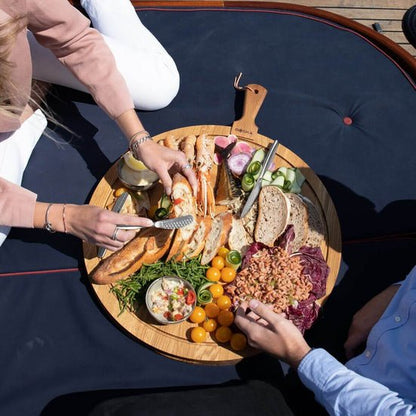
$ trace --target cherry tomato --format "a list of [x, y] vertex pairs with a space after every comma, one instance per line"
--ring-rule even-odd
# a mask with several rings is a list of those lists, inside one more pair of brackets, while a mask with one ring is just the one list
[[195, 302], [196, 296], [195, 292], [191, 290], [189, 290], [186, 296], [186, 303], [187, 305], [191, 305]]
[[193, 311], [189, 317], [190, 321], [196, 323], [200, 323], [204, 321], [206, 317], [206, 315], [205, 311], [202, 307], [198, 306], [196, 306]]
[[204, 342], [206, 339], [207, 332], [206, 331], [203, 327], [198, 326], [193, 328], [190, 335], [193, 342], [194, 341], [196, 343]]
[[210, 291], [214, 299], [215, 299], [223, 295], [224, 291], [223, 286], [220, 284], [214, 284], [209, 287], [209, 291]]
[[225, 259], [227, 255], [230, 250], [225, 247], [221, 247], [218, 251], [217, 255], [223, 257]]
[[205, 312], [207, 317], [210, 318], [216, 318], [218, 315], [220, 311], [220, 309], [217, 304], [213, 303], [209, 303], [205, 305]]
[[232, 336], [232, 332], [230, 328], [225, 326], [220, 326], [215, 332], [215, 337], [217, 341], [221, 343], [225, 343], [229, 341], [230, 340]]
[[216, 330], [217, 326], [217, 322], [216, 320], [211, 318], [212, 319], [209, 319], [205, 320], [203, 324], [203, 328], [208, 332], [213, 332]]
[[184, 317], [184, 315], [180, 313], [178, 313], [174, 315], [174, 320], [177, 321], [182, 320]]
[[235, 279], [236, 275], [236, 270], [233, 268], [226, 266], [228, 267], [224, 267], [221, 271], [221, 280], [224, 282], [228, 283], [232, 282]]
[[218, 269], [214, 267], [211, 267], [207, 270], [206, 275], [207, 279], [211, 281], [219, 281], [221, 275], [221, 271]]
[[234, 315], [231, 311], [227, 310], [221, 310], [218, 315], [217, 319], [218, 323], [222, 326], [230, 326], [234, 321]]
[[211, 262], [211, 266], [217, 268], [218, 270], [222, 270], [223, 269], [225, 265], [225, 261], [223, 257], [219, 256], [215, 256], [212, 260]]
[[226, 310], [230, 308], [231, 304], [231, 298], [226, 295], [221, 295], [217, 300], [217, 306], [222, 310]]
[[236, 351], [240, 351], [246, 348], [247, 344], [247, 339], [245, 335], [241, 333], [236, 333], [231, 336], [230, 343], [231, 348]]

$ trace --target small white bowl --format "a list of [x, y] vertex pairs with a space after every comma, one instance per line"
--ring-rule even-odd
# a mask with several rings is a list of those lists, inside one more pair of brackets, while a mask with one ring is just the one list
[[158, 183], [159, 179], [158, 175], [154, 172], [148, 169], [141, 171], [137, 171], [130, 168], [126, 163], [124, 158], [125, 154], [123, 154], [117, 163], [117, 167], [118, 177], [124, 186], [132, 190], [137, 191], [145, 191], [150, 189]]
[[[179, 277], [175, 276], [164, 276], [153, 281], [147, 289], [145, 298], [146, 306], [150, 314], [158, 323], [165, 324], [174, 324], [182, 322], [188, 319], [194, 309], [196, 305], [196, 294], [195, 290], [191, 284], [185, 280]], [[165, 278], [169, 283], [174, 283], [178, 285], [182, 285], [186, 290], [194, 292], [193, 301], [187, 313], [183, 315], [183, 318], [176, 320], [171, 320], [165, 317], [164, 314], [169, 309], [163, 309], [157, 312], [154, 311], [154, 307], [152, 300], [152, 295], [156, 292], [163, 290], [162, 283]]]

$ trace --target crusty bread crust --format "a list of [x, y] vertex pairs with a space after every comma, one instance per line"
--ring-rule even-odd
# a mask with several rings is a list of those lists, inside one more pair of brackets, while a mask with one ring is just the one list
[[290, 202], [283, 192], [277, 187], [277, 186], [269, 185], [263, 187], [260, 192], [258, 200], [259, 207], [257, 220], [254, 235], [255, 241], [260, 242], [268, 246], [272, 247], [277, 238], [283, 233], [287, 226], [289, 220], [290, 208]]
[[206, 239], [205, 245], [202, 256], [201, 260], [201, 264], [205, 265], [208, 264], [217, 253], [220, 247], [225, 245], [227, 243], [229, 234], [232, 224], [232, 217], [233, 217], [231, 212], [226, 212], [218, 215], [213, 219], [211, 229]]
[[148, 228], [140, 231], [136, 237], [119, 250], [115, 252], [98, 264], [91, 274], [91, 279], [93, 283], [102, 285], [112, 283], [128, 276], [136, 271], [145, 263], [154, 263], [166, 254], [171, 242], [175, 230], [166, 230], [162, 229]]
[[294, 241], [292, 243], [292, 250], [297, 252], [301, 246], [305, 245], [308, 234], [308, 211], [306, 206], [302, 199], [299, 195], [292, 193], [287, 193], [286, 196], [290, 202], [290, 209], [289, 224], [293, 224], [294, 227], [295, 237]]

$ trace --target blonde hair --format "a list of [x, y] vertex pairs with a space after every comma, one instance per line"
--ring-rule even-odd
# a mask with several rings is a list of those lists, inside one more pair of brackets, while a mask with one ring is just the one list
[[0, 24], [0, 116], [14, 118], [18, 118], [22, 110], [14, 105], [13, 104], [14, 99], [19, 93], [17, 86], [15, 86], [11, 80], [11, 75], [14, 65], [9, 60], [10, 53], [15, 41], [17, 34], [26, 27], [26, 18], [23, 16], [18, 16]]

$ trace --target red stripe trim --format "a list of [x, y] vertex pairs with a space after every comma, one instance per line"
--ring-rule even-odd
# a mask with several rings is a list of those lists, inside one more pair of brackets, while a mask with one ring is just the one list
[[68, 272], [80, 272], [79, 268], [67, 268], [65, 269], [58, 269], [44, 270], [30, 271], [14, 272], [4, 273], [0, 273], [0, 277], [22, 276], [24, 276], [29, 275], [52, 274]]
[[395, 65], [416, 91], [416, 83], [408, 73], [401, 67], [399, 63], [369, 39], [355, 30], [345, 27], [338, 23], [334, 23], [329, 20], [323, 18], [311, 16], [301, 12], [288, 11], [268, 9], [260, 9], [222, 8], [215, 7], [209, 8], [190, 8], [192, 9], [176, 8], [150, 7], [144, 7], [136, 6], [135, 11], [157, 11], [180, 12], [194, 12], [207, 11], [230, 12], [237, 12], [275, 14], [296, 16], [319, 22], [327, 25], [353, 34], [359, 37], [379, 51], [381, 53]]

